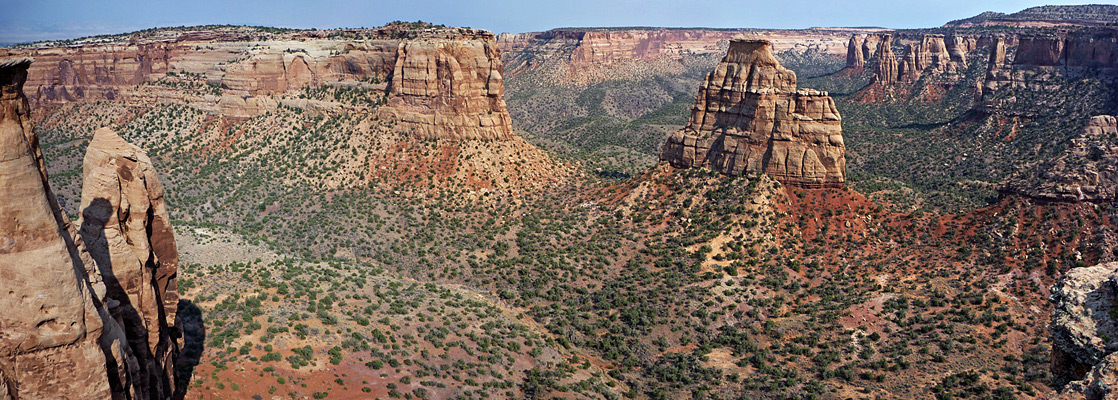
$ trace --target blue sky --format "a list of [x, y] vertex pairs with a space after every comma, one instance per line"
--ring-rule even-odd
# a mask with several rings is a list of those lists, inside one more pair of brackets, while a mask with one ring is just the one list
[[954, 19], [969, 17], [984, 11], [1012, 12], [1041, 4], [1079, 4], [1083, 2], [1052, 0], [771, 0], [767, 1], [661, 0], [577, 0], [571, 1], [495, 0], [314, 0], [145, 0], [125, 1], [103, 0], [0, 0], [0, 43], [69, 38], [98, 34], [119, 33], [160, 26], [212, 24], [241, 24], [299, 28], [374, 27], [395, 20], [420, 20], [456, 26], [466, 26], [498, 32], [523, 32], [575, 26], [631, 26], [801, 28], [820, 26], [881, 26], [893, 28], [934, 27]]

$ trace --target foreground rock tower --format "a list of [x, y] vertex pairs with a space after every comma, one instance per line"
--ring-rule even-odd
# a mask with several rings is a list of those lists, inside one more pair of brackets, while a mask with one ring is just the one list
[[[96, 242], [87, 247], [86, 230], [97, 231], [87, 212], [80, 234], [58, 204], [49, 184], [38, 139], [30, 125], [29, 104], [22, 90], [32, 60], [25, 58], [0, 59], [0, 399], [170, 399], [174, 390], [172, 370], [179, 345], [172, 304], [176, 302], [174, 243], [161, 202], [133, 197], [133, 180], [151, 180], [155, 173], [126, 163], [104, 164], [112, 168], [91, 171], [87, 156], [85, 197], [91, 198], [97, 215], [116, 215], [108, 220], [117, 223], [101, 225], [100, 236], [87, 236]], [[131, 157], [140, 163], [147, 158], [104, 146], [107, 158]], [[91, 175], [117, 187], [90, 187]], [[150, 243], [156, 254], [145, 259], [138, 248]], [[105, 254], [133, 253], [137, 263], [125, 257], [102, 258]], [[141, 294], [140, 304], [131, 300], [133, 294]], [[127, 239], [119, 237], [121, 232], [128, 232]], [[124, 272], [136, 266], [136, 273]], [[106, 236], [112, 239], [95, 243]]]
[[503, 96], [504, 92], [500, 51], [494, 35], [488, 32], [470, 30], [457, 36], [420, 38], [400, 43], [397, 49], [394, 67], [388, 89], [388, 104], [378, 112], [381, 117], [399, 122], [401, 128], [420, 138], [493, 140], [507, 140], [513, 137], [511, 121]]
[[807, 89], [796, 89], [796, 73], [781, 66], [771, 52], [771, 43], [767, 41], [735, 39], [731, 41], [728, 53], [700, 85], [688, 126], [671, 135], [662, 149], [660, 158], [677, 168], [708, 167], [726, 174], [766, 173], [786, 184], [804, 187], [842, 187], [845, 182], [845, 149], [841, 132], [841, 117], [828, 93]]

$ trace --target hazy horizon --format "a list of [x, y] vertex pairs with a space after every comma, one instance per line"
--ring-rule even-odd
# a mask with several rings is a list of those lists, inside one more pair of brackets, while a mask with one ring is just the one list
[[[583, 0], [543, 3], [497, 0], [469, 4], [442, 0], [415, 0], [407, 3], [382, 1], [328, 0], [309, 2], [294, 0], [198, 1], [186, 3], [163, 0], [141, 1], [84, 2], [72, 0], [46, 0], [33, 2], [0, 0], [8, 14], [0, 18], [0, 44], [66, 39], [105, 34], [115, 34], [160, 27], [207, 25], [249, 25], [307, 29], [374, 27], [396, 20], [411, 21], [419, 20], [451, 26], [467, 26], [496, 32], [531, 32], [563, 27], [673, 27], [799, 29], [815, 27], [881, 27], [897, 29], [938, 27], [949, 21], [973, 16], [986, 11], [1009, 13], [1040, 5], [1089, 4], [1075, 1], [998, 0], [981, 2], [957, 0], [937, 2], [899, 2], [883, 0], [843, 0], [827, 2], [793, 0], [780, 2], [695, 0], [691, 1], [655, 0], [646, 1], [626, 0], [599, 1]], [[1118, 4], [1117, 0], [1090, 4]]]

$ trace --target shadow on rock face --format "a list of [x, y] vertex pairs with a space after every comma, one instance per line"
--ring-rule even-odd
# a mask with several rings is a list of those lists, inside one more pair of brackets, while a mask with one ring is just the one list
[[[164, 372], [149, 343], [149, 327], [141, 313], [132, 302], [129, 292], [139, 292], [138, 285], [155, 285], [153, 273], [134, 270], [138, 266], [114, 265], [112, 249], [106, 233], [106, 225], [113, 221], [113, 215], [117, 209], [107, 198], [94, 198], [82, 212], [80, 234], [90, 255], [95, 262], [106, 289], [108, 312], [122, 327], [129, 347], [138, 365], [138, 370], [130, 371], [132, 387], [143, 395], [160, 396], [172, 383], [169, 368]], [[163, 312], [160, 308], [158, 318], [159, 326], [153, 328], [169, 334], [160, 336], [156, 349], [159, 354], [163, 354], [166, 348], [175, 346], [172, 336], [176, 334], [165, 325]], [[125, 390], [123, 382], [110, 381], [115, 390]], [[139, 265], [141, 269], [154, 268], [154, 265]], [[143, 277], [151, 277], [152, 282], [141, 282]], [[163, 303], [156, 292], [158, 305]]]
[[175, 392], [171, 399], [180, 400], [184, 398], [192, 378], [195, 367], [200, 363], [200, 359], [203, 353], [206, 334], [203, 317], [202, 310], [189, 300], [182, 299], [178, 300], [178, 316], [183, 338], [183, 347], [175, 364]]

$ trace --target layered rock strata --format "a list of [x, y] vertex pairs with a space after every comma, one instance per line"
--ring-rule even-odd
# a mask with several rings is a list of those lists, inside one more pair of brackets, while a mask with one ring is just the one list
[[677, 168], [708, 167], [726, 174], [765, 173], [787, 184], [806, 187], [842, 187], [845, 181], [845, 149], [841, 133], [841, 118], [831, 98], [824, 92], [796, 88], [796, 73], [781, 66], [771, 52], [771, 43], [761, 40], [733, 40], [724, 58], [700, 85], [689, 124], [669, 137], [659, 157]]
[[1051, 289], [1050, 300], [1053, 307], [1051, 321], [1049, 326], [1053, 344], [1052, 371], [1058, 383], [1067, 383], [1058, 399], [1109, 399], [1118, 397], [1118, 343], [1118, 320], [1114, 317], [1118, 312], [1118, 269], [1118, 262], [1071, 269]]
[[[27, 89], [32, 104], [41, 105], [88, 101], [117, 101], [137, 105], [165, 102], [185, 103], [210, 113], [239, 117], [258, 116], [283, 106], [328, 113], [373, 112], [421, 138], [476, 139], [494, 140], [507, 139], [513, 133], [503, 98], [503, 70], [495, 36], [488, 32], [462, 28], [435, 28], [402, 32], [386, 28], [357, 30], [264, 32], [242, 27], [207, 30], [160, 30], [145, 36], [53, 47], [46, 45], [2, 52], [33, 56], [39, 60], [30, 70]], [[305, 98], [307, 93], [323, 86], [358, 91], [369, 101], [357, 104]]]
[[898, 61], [892, 50], [892, 35], [888, 34], [882, 34], [878, 43], [878, 47], [876, 51], [877, 59], [875, 66], [875, 71], [874, 82], [880, 83], [884, 85], [888, 85], [898, 80], [899, 70]]
[[492, 34], [474, 40], [440, 39], [422, 39], [401, 43], [398, 48], [388, 90], [389, 97], [388, 106], [381, 109], [379, 115], [399, 122], [402, 128], [421, 138], [443, 138], [497, 140], [507, 140], [513, 136], [510, 117], [503, 96], [504, 91], [500, 51]]
[[[178, 293], [171, 276], [127, 276], [115, 274], [129, 262], [121, 258], [102, 258], [105, 251], [116, 252], [145, 243], [157, 243], [154, 248], [175, 248], [164, 209], [161, 222], [151, 214], [136, 213], [139, 209], [126, 203], [101, 210], [126, 217], [131, 235], [108, 248], [87, 233], [93, 226], [83, 217], [81, 231], [69, 221], [50, 188], [38, 140], [29, 123], [30, 106], [22, 91], [30, 59], [0, 59], [0, 189], [0, 289], [0, 387], [0, 399], [164, 399], [172, 397], [176, 331], [172, 322]], [[134, 179], [136, 173], [155, 173], [115, 165], [96, 174], [109, 183], [115, 177], [118, 184]], [[157, 299], [131, 314], [126, 308], [128, 293], [157, 293]], [[87, 184], [82, 196], [92, 195], [91, 209], [110, 195], [112, 188]], [[145, 344], [148, 337], [163, 337], [163, 346], [153, 351]], [[160, 254], [160, 262], [175, 263], [173, 252]], [[142, 315], [149, 325], [128, 315]], [[149, 368], [154, 364], [164, 368]]]
[[868, 48], [869, 43], [877, 43], [877, 59], [873, 61], [875, 76], [873, 80], [887, 86], [897, 81], [909, 83], [914, 82], [926, 73], [956, 73], [965, 69], [967, 54], [980, 46], [981, 39], [956, 35], [925, 34], [916, 41], [909, 39], [902, 39], [901, 44], [905, 46], [903, 55], [899, 57], [892, 50], [892, 34], [868, 35], [862, 42], [862, 48], [859, 52], [854, 46], [857, 36], [852, 36], [847, 54], [848, 68], [854, 68], [858, 57], [862, 57], [867, 64], [871, 63]]
[[1078, 201], [1107, 202], [1118, 199], [1118, 120], [1114, 116], [1100, 115], [1091, 118], [1082, 134], [1072, 139], [1065, 154], [1039, 171], [1035, 168], [1026, 170], [1013, 176], [1007, 183], [1005, 190], [1035, 198], [1058, 201]]
[[790, 31], [675, 29], [656, 28], [652, 29], [557, 29], [544, 32], [520, 33], [516, 34], [506, 33], [499, 35], [498, 39], [501, 50], [515, 55], [531, 47], [539, 48], [546, 43], [561, 43], [572, 50], [567, 56], [570, 61], [580, 66], [589, 66], [602, 63], [607, 64], [632, 60], [649, 61], [660, 58], [678, 59], [688, 55], [721, 53], [727, 41], [745, 35], [763, 38], [773, 43], [774, 51], [814, 48], [824, 53], [842, 56], [848, 47], [845, 34], [828, 31]]
[[106, 127], [97, 130], [88, 148], [83, 164], [82, 217], [80, 221], [80, 233], [105, 282], [110, 313], [125, 329], [129, 345], [140, 369], [134, 378], [143, 398], [165, 397], [174, 391], [174, 358], [181, 346], [176, 315], [178, 296], [176, 279], [177, 265], [177, 251], [169, 216], [163, 201], [163, 189], [150, 160], [138, 147], [128, 143]]
[[105, 325], [103, 318], [104, 310], [94, 303], [96, 296], [84, 262], [71, 235], [73, 228], [50, 188], [38, 140], [30, 125], [29, 104], [21, 91], [31, 59], [0, 59], [0, 190], [0, 306], [0, 384], [7, 389], [0, 393], [0, 398], [23, 399], [56, 398], [81, 399], [107, 399], [113, 395], [105, 349], [100, 345]]
[[862, 58], [868, 63], [871, 58], [876, 54], [875, 51], [880, 42], [880, 36], [871, 34], [865, 37], [862, 42]]
[[[1118, 30], [1101, 28], [1039, 35], [1028, 35], [1003, 39], [1003, 49], [995, 49], [989, 61], [987, 74], [973, 108], [981, 114], [991, 114], [1005, 111], [1018, 99], [1014, 94], [1002, 96], [1003, 89], [1025, 90], [1045, 92], [1057, 89], [1066, 84], [1065, 80], [1085, 77], [1100, 78], [1112, 82], [1118, 79]], [[1009, 56], [1005, 49], [1013, 45], [1009, 40], [1016, 40], [1016, 50]]]

